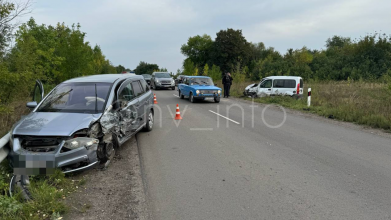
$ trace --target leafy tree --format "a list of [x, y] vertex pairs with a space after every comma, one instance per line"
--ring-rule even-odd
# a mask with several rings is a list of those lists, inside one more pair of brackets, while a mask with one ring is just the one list
[[212, 81], [217, 81], [221, 80], [222, 74], [222, 73], [219, 67], [215, 65], [213, 65], [211, 69], [208, 72], [208, 76], [212, 78], [214, 80]]
[[3, 0], [0, 0], [0, 54], [2, 58], [6, 53], [6, 49], [9, 45], [11, 38], [13, 30], [18, 26], [18, 24], [13, 21], [18, 18], [31, 12], [30, 9], [32, 2], [28, 0], [24, 2], [19, 2]]
[[335, 47], [339, 47], [341, 48], [347, 45], [351, 44], [351, 39], [349, 38], [345, 38], [341, 36], [333, 36], [333, 37], [328, 39], [326, 42], [326, 47], [328, 48]]
[[196, 68], [194, 64], [191, 59], [187, 58], [187, 60], [186, 58], [183, 65], [184, 69], [182, 73], [184, 75], [193, 75], [195, 71]]
[[249, 61], [251, 52], [251, 46], [244, 37], [241, 30], [235, 30], [228, 28], [230, 29], [218, 31], [213, 48], [213, 55], [212, 62], [220, 67], [223, 72], [227, 72], [233, 69], [237, 64], [239, 62], [241, 66], [247, 65]]
[[213, 42], [210, 36], [205, 34], [201, 36], [198, 35], [194, 37], [190, 37], [188, 40], [187, 44], [183, 44], [181, 48], [181, 50], [182, 54], [188, 57], [195, 65], [199, 67], [203, 67], [208, 61], [209, 63], [211, 50], [212, 50]]
[[119, 64], [116, 68], [116, 73], [121, 73], [127, 70], [126, 69], [124, 66], [120, 65]]
[[146, 62], [141, 61], [134, 71], [137, 75], [146, 74], [152, 74], [155, 70], [159, 70], [159, 66], [156, 64], [150, 64]]
[[209, 65], [207, 64], [205, 64], [203, 71], [201, 75], [208, 76], [209, 69]]

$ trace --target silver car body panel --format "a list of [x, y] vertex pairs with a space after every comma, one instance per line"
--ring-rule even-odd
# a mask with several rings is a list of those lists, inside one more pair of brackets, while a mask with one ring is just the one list
[[[83, 147], [68, 151], [62, 152], [64, 141], [56, 145], [54, 150], [47, 152], [38, 152], [26, 150], [18, 139], [28, 136], [36, 138], [40, 138], [45, 141], [45, 137], [48, 141], [51, 137], [59, 137], [65, 139], [72, 139], [75, 132], [82, 130], [89, 130], [94, 123], [99, 122], [104, 137], [101, 144], [111, 141], [121, 145], [146, 125], [144, 121], [131, 133], [124, 135], [119, 134], [121, 117], [120, 110], [113, 108], [112, 104], [115, 100], [117, 89], [119, 89], [125, 81], [128, 82], [145, 79], [140, 75], [120, 74], [104, 74], [99, 75], [81, 77], [68, 80], [62, 83], [95, 82], [98, 83], [112, 83], [112, 85], [103, 113], [92, 114], [88, 113], [43, 112], [35, 112], [43, 102], [53, 91], [49, 92], [33, 111], [16, 123], [11, 131], [10, 140], [10, 146], [11, 150], [9, 154], [11, 164], [21, 156], [28, 156], [34, 158], [31, 160], [39, 160], [40, 156], [45, 155], [54, 155], [56, 167], [64, 167], [80, 163], [84, 164], [83, 166], [65, 170], [66, 173], [86, 169], [99, 162], [97, 155], [98, 144], [94, 144], [93, 147], [87, 148]], [[141, 96], [135, 99], [142, 99], [145, 101], [140, 105], [144, 108], [153, 110], [153, 95], [151, 91], [147, 91]], [[113, 138], [109, 138], [113, 133]]]

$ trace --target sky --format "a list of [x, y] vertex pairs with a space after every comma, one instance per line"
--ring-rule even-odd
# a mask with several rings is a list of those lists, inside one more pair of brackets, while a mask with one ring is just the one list
[[337, 35], [354, 39], [367, 34], [378, 32], [391, 35], [391, 0], [385, 0], [54, 0], [36, 0], [32, 8], [34, 12], [22, 18], [22, 22], [32, 17], [40, 24], [55, 25], [59, 22], [65, 22], [69, 27], [74, 23], [80, 23], [82, 31], [87, 34], [86, 39], [93, 45], [99, 45], [106, 56], [114, 65], [121, 65], [134, 70], [140, 61], [157, 64], [161, 67], [166, 67], [170, 73], [182, 68], [184, 57], [180, 51], [181, 45], [186, 43], [189, 37], [198, 35], [209, 34], [214, 40], [218, 31], [230, 28], [242, 30], [243, 34], [247, 41], [256, 43], [262, 42], [268, 47], [273, 47], [283, 54], [290, 48], [299, 49], [305, 46], [312, 49], [323, 49], [327, 38]]

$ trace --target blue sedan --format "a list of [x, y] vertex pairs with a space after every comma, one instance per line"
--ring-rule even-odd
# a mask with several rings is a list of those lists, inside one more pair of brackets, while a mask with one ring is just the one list
[[189, 97], [190, 102], [194, 103], [197, 100], [202, 100], [211, 99], [218, 103], [220, 102], [220, 100], [222, 89], [218, 87], [213, 84], [213, 80], [209, 77], [203, 76], [188, 76], [183, 79], [182, 83], [178, 85], [179, 96], [182, 100], [185, 97]]

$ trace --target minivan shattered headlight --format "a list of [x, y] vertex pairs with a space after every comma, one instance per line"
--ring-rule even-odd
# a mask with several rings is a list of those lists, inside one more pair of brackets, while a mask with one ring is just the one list
[[99, 142], [99, 140], [98, 139], [82, 137], [77, 137], [79, 138], [76, 138], [68, 140], [64, 143], [64, 147], [69, 149], [72, 150], [79, 148], [84, 147], [87, 149], [88, 149], [95, 144], [98, 144]]

